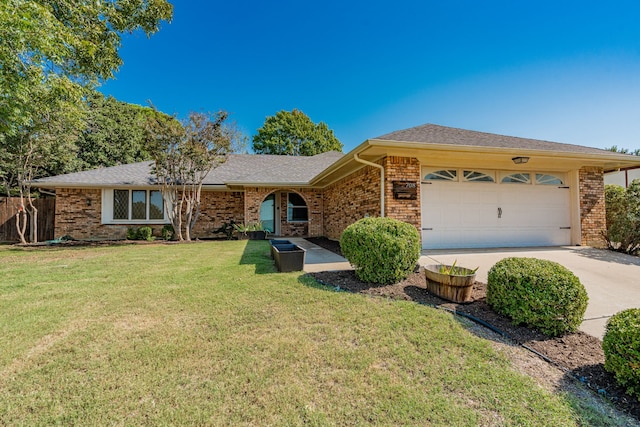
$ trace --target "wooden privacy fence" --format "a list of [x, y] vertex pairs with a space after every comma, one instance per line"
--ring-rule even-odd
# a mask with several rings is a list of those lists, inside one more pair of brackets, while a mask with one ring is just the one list
[[[16, 221], [15, 217], [20, 199], [14, 198], [0, 197], [0, 242], [19, 242], [20, 240], [16, 227]], [[43, 198], [34, 200], [34, 205], [38, 210], [38, 241], [54, 240], [55, 210], [55, 198]], [[29, 236], [29, 226], [28, 224], [25, 236]]]

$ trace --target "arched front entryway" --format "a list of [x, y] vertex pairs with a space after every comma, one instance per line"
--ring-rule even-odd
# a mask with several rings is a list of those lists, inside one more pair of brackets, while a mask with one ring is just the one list
[[292, 190], [281, 190], [270, 193], [263, 198], [260, 204], [259, 214], [259, 218], [264, 228], [274, 235], [279, 236], [306, 236], [309, 232], [309, 206], [305, 198], [302, 194]]

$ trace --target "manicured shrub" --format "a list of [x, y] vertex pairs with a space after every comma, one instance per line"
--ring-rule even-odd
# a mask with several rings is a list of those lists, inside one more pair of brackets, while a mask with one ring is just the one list
[[137, 240], [138, 236], [138, 229], [132, 227], [128, 227], [130, 228], [127, 228], [126, 237], [127, 240]]
[[605, 335], [603, 339], [603, 348], [605, 356], [605, 370], [613, 373], [617, 381], [621, 386], [625, 387], [628, 393], [637, 397], [640, 399], [640, 309], [634, 308], [625, 310], [618, 313], [611, 317], [607, 323]]
[[145, 240], [150, 241], [154, 240], [154, 238], [152, 234], [153, 232], [152, 228], [148, 226], [143, 226], [138, 229], [138, 237], [137, 235], [138, 240]]
[[171, 240], [175, 237], [175, 232], [172, 224], [167, 224], [165, 225], [164, 225], [161, 231], [161, 235], [164, 240]]
[[129, 240], [143, 240], [152, 241], [155, 239], [152, 235], [153, 229], [148, 226], [144, 226], [139, 228], [127, 228], [126, 238]]
[[585, 288], [575, 274], [556, 262], [531, 258], [505, 258], [494, 265], [488, 273], [487, 294], [487, 302], [495, 311], [511, 318], [515, 324], [523, 324], [533, 327], [550, 336], [559, 336], [569, 332], [575, 332], [581, 323], [587, 306], [588, 298]]
[[385, 284], [395, 283], [405, 278], [414, 270], [420, 254], [420, 236], [416, 228], [410, 224], [389, 218], [364, 218], [346, 228], [341, 237], [340, 244], [342, 253], [354, 267], [356, 276], [361, 280], [367, 282]]

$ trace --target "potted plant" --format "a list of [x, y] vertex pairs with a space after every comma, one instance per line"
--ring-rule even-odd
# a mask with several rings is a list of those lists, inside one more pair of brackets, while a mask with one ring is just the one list
[[438, 264], [425, 266], [425, 272], [427, 287], [428, 291], [435, 294], [440, 297], [456, 303], [471, 302], [471, 294], [473, 285], [475, 282], [476, 273], [479, 267], [475, 269], [470, 269], [456, 266], [457, 260], [451, 265]]
[[238, 240], [242, 240], [246, 239], [253, 240], [265, 240], [267, 234], [261, 222], [256, 223], [242, 224], [234, 224], [233, 227], [237, 231], [238, 235]]
[[237, 233], [237, 236], [238, 240], [244, 240], [248, 239], [248, 226], [243, 223], [236, 223], [232, 225], [234, 226], [233, 227]]
[[265, 240], [266, 238], [266, 231], [265, 231], [262, 223], [260, 222], [256, 222], [258, 223], [249, 224], [248, 228], [248, 235], [250, 240]]

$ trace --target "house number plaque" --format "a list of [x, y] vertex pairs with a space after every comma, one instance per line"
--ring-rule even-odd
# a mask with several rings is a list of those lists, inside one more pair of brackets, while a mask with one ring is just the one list
[[418, 187], [417, 182], [411, 181], [393, 181], [393, 191], [394, 199], [417, 200], [417, 189]]

